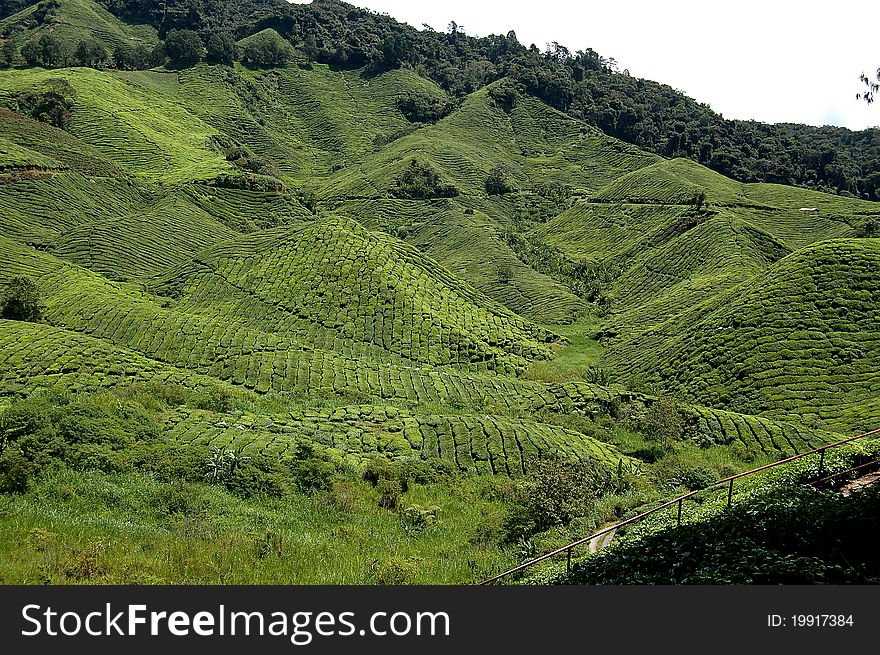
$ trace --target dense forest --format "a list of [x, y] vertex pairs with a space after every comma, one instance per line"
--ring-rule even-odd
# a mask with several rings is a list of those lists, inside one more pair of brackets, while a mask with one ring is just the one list
[[[374, 72], [406, 65], [438, 83], [452, 95], [464, 95], [507, 75], [527, 91], [560, 110], [596, 126], [611, 135], [666, 157], [687, 157], [743, 182], [763, 181], [809, 187], [825, 191], [874, 199], [880, 196], [880, 129], [855, 132], [847, 129], [724, 119], [707, 105], [694, 100], [668, 86], [619, 71], [615, 61], [590, 50], [573, 52], [556, 42], [544, 49], [522, 46], [514, 32], [477, 38], [468, 35], [453, 21], [442, 31], [426, 26], [419, 31], [390, 17], [334, 0], [319, 0], [307, 5], [291, 5], [281, 0], [100, 0], [111, 12], [130, 21], [154, 25], [164, 39], [172, 31], [194, 30], [206, 41], [216, 32], [227, 32], [240, 39], [270, 26], [303, 51], [309, 60], [345, 68], [367, 67]], [[0, 18], [30, 4], [25, 0], [13, 0], [0, 9]], [[144, 65], [155, 65], [154, 58], [134, 57]], [[55, 0], [44, 1], [49, 9]]]

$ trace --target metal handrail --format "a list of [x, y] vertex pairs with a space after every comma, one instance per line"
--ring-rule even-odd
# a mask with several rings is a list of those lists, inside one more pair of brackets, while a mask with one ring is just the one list
[[571, 571], [571, 561], [573, 549], [596, 538], [625, 526], [630, 525], [673, 505], [678, 504], [678, 512], [677, 519], [679, 526], [681, 521], [682, 505], [684, 501], [711, 488], [728, 484], [728, 492], [727, 507], [732, 504], [733, 481], [815, 454], [820, 453], [819, 474], [820, 478], [823, 472], [825, 452], [830, 449], [876, 434], [880, 434], [880, 427], [871, 431], [821, 446], [806, 452], [795, 455], [740, 473], [722, 479], [703, 489], [689, 492], [676, 497], [658, 506], [625, 520], [606, 527], [588, 536], [575, 541], [480, 582], [479, 585], [489, 585], [503, 578], [533, 566], [563, 553], [567, 553], [567, 570]]

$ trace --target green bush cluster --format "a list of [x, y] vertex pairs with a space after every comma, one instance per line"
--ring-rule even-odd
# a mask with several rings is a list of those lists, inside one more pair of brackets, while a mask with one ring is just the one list
[[499, 164], [492, 169], [486, 179], [484, 184], [486, 192], [490, 195], [501, 195], [518, 191], [510, 177], [510, 173], [506, 166]]
[[454, 106], [448, 101], [421, 91], [410, 91], [398, 98], [397, 105], [404, 117], [411, 122], [434, 123], [450, 113]]
[[869, 582], [879, 562], [874, 545], [880, 535], [880, 492], [870, 490], [844, 497], [834, 491], [819, 491], [810, 486], [784, 485], [735, 505], [729, 510], [707, 520], [663, 530], [617, 546], [575, 564], [571, 574], [555, 577], [554, 583], [600, 584], [836, 584]]
[[242, 50], [242, 61], [252, 66], [265, 67], [273, 67], [282, 66], [293, 60], [294, 51], [290, 43], [271, 30], [266, 30], [251, 37], [244, 46]]
[[413, 157], [406, 169], [397, 179], [392, 193], [395, 197], [420, 200], [435, 198], [453, 197], [458, 195], [458, 191], [454, 186], [443, 183], [438, 172], [428, 164]]
[[41, 88], [25, 90], [18, 94], [15, 100], [14, 108], [17, 112], [61, 129], [68, 129], [72, 119], [72, 114], [76, 96], [75, 92], [66, 80], [53, 78], [46, 81]]
[[572, 462], [546, 456], [531, 463], [529, 476], [518, 483], [502, 527], [503, 538], [508, 544], [524, 540], [554, 527], [568, 525], [573, 519], [590, 514], [596, 501], [603, 490], [593, 470], [578, 462]]
[[0, 318], [12, 320], [32, 322], [36, 323], [42, 321], [44, 308], [40, 289], [32, 278], [25, 276], [21, 276], [12, 279], [7, 285], [0, 299]]

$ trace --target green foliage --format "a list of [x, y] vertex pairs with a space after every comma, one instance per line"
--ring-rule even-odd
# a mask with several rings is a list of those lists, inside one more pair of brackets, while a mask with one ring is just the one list
[[864, 238], [876, 238], [880, 237], [880, 220], [873, 217], [865, 219], [863, 223], [859, 227], [857, 231], [857, 236]]
[[64, 44], [63, 44], [50, 34], [43, 34], [39, 39], [28, 41], [21, 49], [21, 54], [28, 66], [40, 66], [46, 68], [59, 68], [66, 65], [69, 57]]
[[73, 61], [75, 65], [94, 68], [102, 68], [106, 67], [109, 61], [109, 54], [104, 46], [93, 39], [85, 40], [79, 42], [73, 55]]
[[294, 54], [293, 47], [274, 30], [265, 30], [245, 40], [242, 50], [242, 61], [253, 66], [262, 67], [281, 67], [293, 60]]
[[15, 65], [18, 53], [18, 49], [12, 40], [3, 40], [0, 44], [0, 66], [9, 68], [8, 67]]
[[293, 478], [293, 483], [300, 492], [310, 495], [318, 493], [331, 491], [339, 476], [339, 472], [336, 464], [332, 462], [326, 453], [317, 451], [311, 443], [299, 443], [292, 458], [283, 462], [289, 469]]
[[192, 30], [171, 30], [166, 36], [164, 44], [164, 52], [172, 66], [176, 68], [188, 68], [199, 62], [205, 54], [205, 45], [198, 33]]
[[[220, 136], [216, 136], [212, 140], [224, 154], [227, 160], [239, 168], [257, 175], [277, 178], [280, 174], [276, 166], [257, 156], [248, 148], [230, 139]], [[242, 187], [231, 187], [227, 184], [222, 184], [228, 188], [250, 188], [254, 190], [275, 190], [273, 189], [261, 189], [257, 186], [250, 185]]]
[[453, 107], [448, 101], [421, 91], [412, 91], [398, 98], [397, 106], [409, 122], [435, 123], [452, 111]]
[[16, 446], [11, 446], [0, 449], [0, 493], [21, 493], [25, 491], [32, 476], [38, 472], [38, 466], [24, 455]]
[[677, 441], [684, 437], [685, 423], [675, 399], [668, 396], [661, 396], [653, 402], [638, 422], [638, 427], [646, 436], [649, 442], [654, 446], [657, 454], [661, 456], [669, 452]]
[[114, 49], [113, 54], [114, 65], [119, 69], [128, 71], [143, 70], [149, 68], [153, 61], [153, 55], [144, 45], [138, 45], [131, 47], [126, 44], [120, 44]]
[[32, 322], [36, 323], [43, 320], [43, 303], [40, 290], [35, 281], [29, 277], [24, 276], [12, 279], [7, 285], [0, 302], [0, 317], [12, 320]]
[[209, 36], [206, 45], [206, 58], [208, 62], [229, 65], [238, 60], [240, 56], [239, 49], [237, 44], [230, 34], [223, 32], [213, 33]]
[[411, 199], [423, 199], [453, 197], [459, 194], [454, 186], [442, 183], [438, 172], [428, 164], [412, 158], [408, 166], [395, 182], [395, 187], [392, 192], [395, 197]]
[[510, 113], [516, 106], [520, 96], [520, 92], [515, 82], [509, 78], [505, 78], [493, 85], [488, 89], [489, 97], [505, 112]]
[[16, 110], [20, 113], [62, 129], [69, 129], [71, 121], [75, 95], [69, 84], [64, 79], [56, 80], [48, 79], [42, 90], [31, 90], [20, 93], [16, 99]]
[[499, 164], [492, 169], [486, 179], [484, 184], [486, 192], [490, 195], [499, 195], [516, 192], [517, 190], [511, 179], [508, 169], [503, 165]]
[[834, 492], [818, 491], [808, 486], [791, 485], [754, 497], [711, 519], [658, 532], [604, 551], [597, 556], [576, 563], [571, 574], [557, 577], [553, 582], [584, 584], [801, 584], [866, 582], [877, 563], [876, 554], [869, 546], [876, 540], [880, 497], [875, 490], [843, 497]]
[[577, 517], [588, 514], [602, 489], [592, 471], [580, 464], [552, 458], [542, 458], [532, 464], [528, 478], [521, 482], [517, 493], [511, 505], [503, 526], [504, 537], [507, 542], [513, 543], [557, 526], [565, 526]]

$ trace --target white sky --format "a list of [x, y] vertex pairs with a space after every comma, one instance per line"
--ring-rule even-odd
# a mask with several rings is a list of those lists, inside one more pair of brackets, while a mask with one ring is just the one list
[[863, 71], [872, 76], [880, 65], [880, 1], [839, 0], [821, 3], [816, 0], [738, 0], [722, 3], [709, 0], [607, 0], [603, 2], [560, 0], [454, 0], [432, 1], [406, 0], [348, 0], [353, 4], [381, 12], [421, 29], [423, 22], [442, 32], [453, 19], [469, 34], [478, 36], [515, 30], [523, 45], [534, 43], [543, 50], [548, 42], [556, 41], [572, 50], [591, 48], [603, 56], [616, 58], [620, 70], [628, 69], [632, 75], [665, 83], [708, 105], [728, 118], [843, 126], [855, 129], [880, 125], [880, 102], [868, 106], [854, 95], [863, 88], [857, 77]]

